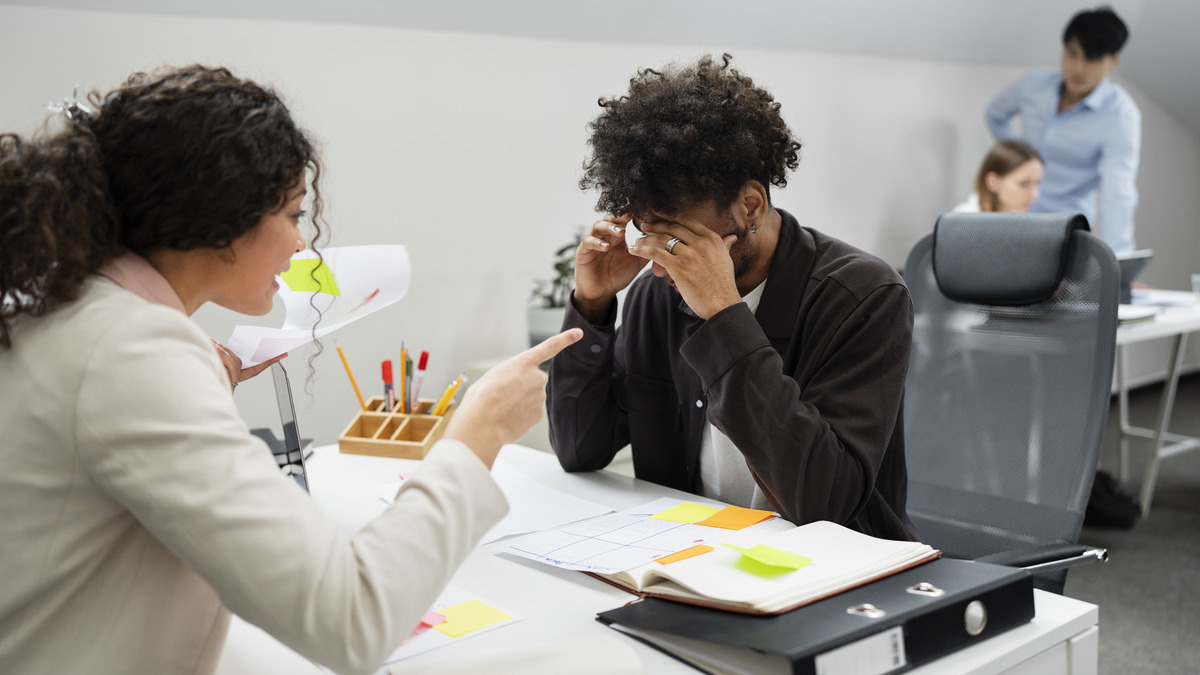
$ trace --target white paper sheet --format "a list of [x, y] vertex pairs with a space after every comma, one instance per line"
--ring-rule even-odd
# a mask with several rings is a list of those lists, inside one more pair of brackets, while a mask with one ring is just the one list
[[[509, 504], [509, 513], [483, 536], [481, 543], [488, 543], [510, 535], [539, 531], [610, 513], [613, 509], [547, 487], [523, 474], [500, 458], [495, 461], [491, 474], [503, 492]], [[392, 503], [403, 480], [399, 480], [375, 486], [376, 494], [384, 501]]]
[[587, 632], [582, 634], [530, 642], [522, 640], [515, 644], [464, 654], [447, 652], [438, 655], [436, 663], [422, 663], [417, 667], [411, 667], [407, 661], [388, 666], [389, 675], [457, 675], [483, 673], [490, 675], [636, 675], [644, 674], [646, 669], [638, 655], [631, 646], [634, 642], [618, 637]]
[[[282, 328], [237, 325], [226, 346], [241, 359], [244, 367], [252, 366], [301, 346], [398, 301], [406, 294], [411, 282], [411, 265], [407, 250], [403, 245], [368, 245], [364, 246], [334, 247], [320, 250], [325, 264], [318, 271], [315, 283], [309, 273], [318, 263], [317, 251], [301, 251], [292, 257], [292, 268], [278, 279], [280, 287], [278, 293], [287, 311]], [[313, 331], [319, 317], [320, 325]]]

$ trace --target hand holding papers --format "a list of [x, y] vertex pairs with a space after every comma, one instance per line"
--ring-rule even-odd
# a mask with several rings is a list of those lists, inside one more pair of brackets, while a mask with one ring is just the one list
[[280, 277], [279, 295], [286, 309], [284, 325], [280, 328], [238, 325], [227, 342], [228, 348], [241, 359], [244, 367], [253, 366], [300, 346], [398, 301], [407, 293], [411, 279], [411, 266], [406, 247], [399, 245], [332, 247], [321, 250], [321, 258], [312, 250], [301, 251], [292, 258], [291, 268]]

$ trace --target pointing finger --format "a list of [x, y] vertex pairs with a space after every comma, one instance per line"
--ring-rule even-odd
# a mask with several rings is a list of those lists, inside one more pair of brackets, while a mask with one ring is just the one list
[[527, 350], [525, 354], [535, 359], [535, 363], [542, 363], [552, 358], [568, 346], [583, 338], [583, 331], [579, 328], [573, 328], [550, 337], [541, 343]]

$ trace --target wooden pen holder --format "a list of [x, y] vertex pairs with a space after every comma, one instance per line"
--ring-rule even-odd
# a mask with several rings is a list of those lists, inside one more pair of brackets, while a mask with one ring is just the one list
[[457, 404], [453, 403], [449, 405], [445, 414], [436, 416], [428, 413], [438, 402], [427, 399], [419, 399], [416, 411], [412, 413], [386, 412], [384, 397], [372, 397], [367, 403], [367, 409], [358, 412], [337, 440], [342, 453], [359, 454], [408, 459], [423, 459], [435, 443], [444, 434], [450, 418], [456, 410]]

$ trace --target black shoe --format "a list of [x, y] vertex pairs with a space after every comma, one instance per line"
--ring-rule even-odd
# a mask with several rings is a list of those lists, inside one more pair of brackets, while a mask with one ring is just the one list
[[1122, 491], [1118, 482], [1113, 475], [1099, 469], [1096, 474], [1085, 513], [1084, 523], [1091, 526], [1124, 529], [1131, 529], [1141, 516], [1141, 509], [1137, 498]]

